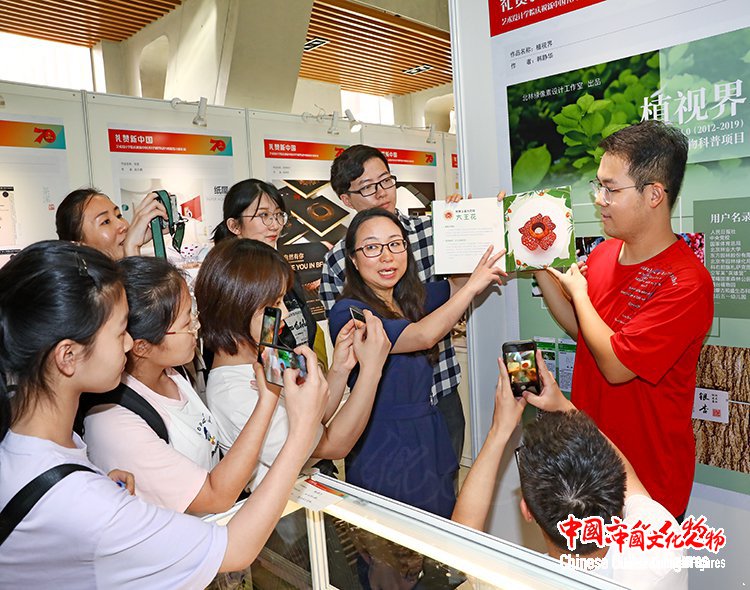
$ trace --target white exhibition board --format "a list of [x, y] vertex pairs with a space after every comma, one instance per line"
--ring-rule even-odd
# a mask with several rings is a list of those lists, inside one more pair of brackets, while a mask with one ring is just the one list
[[[89, 183], [89, 170], [82, 100], [80, 92], [19, 84], [0, 82], [0, 95], [6, 105], [0, 109], [0, 250], [12, 250], [40, 240], [56, 238], [54, 218], [58, 204], [72, 188]], [[7, 255], [0, 255], [0, 265], [7, 260]]]
[[353, 211], [343, 204], [330, 186], [330, 168], [335, 157], [351, 145], [360, 143], [361, 133], [350, 133], [348, 121], [337, 121], [335, 125], [331, 116], [319, 117], [248, 111], [248, 123], [253, 176], [269, 182], [277, 187], [289, 214], [289, 219], [279, 238], [278, 247], [297, 274], [304, 287], [309, 309], [318, 321], [325, 320], [325, 312], [318, 298], [319, 281], [324, 258], [329, 249], [344, 237]]
[[[750, 13], [745, 0], [667, 0], [655, 3], [647, 0], [632, 0], [628, 2], [601, 2], [494, 36], [490, 35], [489, 4], [500, 10], [511, 3], [450, 0], [459, 144], [461, 153], [460, 168], [462, 191], [489, 194], [512, 187], [511, 149], [517, 147], [518, 137], [510, 133], [508, 88], [514, 85], [666, 48], [750, 27]], [[492, 416], [493, 392], [497, 376], [496, 359], [503, 341], [517, 337], [519, 333], [518, 293], [512, 280], [499, 296], [493, 296], [475, 308], [470, 319], [468, 338], [470, 357], [474, 437], [475, 449], [484, 439]], [[517, 473], [511, 462], [504, 465], [489, 530], [508, 539], [538, 547], [539, 535], [521, 524], [517, 506]], [[727, 569], [701, 573], [695, 588], [740, 586], [743, 558], [738, 551], [727, 548]], [[735, 539], [734, 547], [747, 546], [750, 511], [737, 504], [711, 526], [727, 524], [727, 537]], [[534, 10], [543, 14], [548, 0], [535, 3]], [[582, 211], [580, 217], [590, 215], [594, 225], [593, 210]], [[667, 62], [680, 57], [676, 54], [665, 57]], [[737, 502], [747, 504], [747, 497], [741, 495]], [[740, 47], [740, 56], [748, 49]]]
[[115, 202], [129, 208], [124, 213], [127, 218], [132, 217], [132, 209], [149, 191], [163, 189], [175, 195], [183, 214], [194, 217], [186, 227], [183, 247], [207, 243], [213, 230], [221, 220], [224, 196], [231, 185], [249, 176], [249, 163], [245, 111], [241, 109], [208, 106], [206, 114], [206, 127], [195, 126], [191, 123], [197, 112], [197, 105], [177, 105], [175, 109], [170, 102], [101, 94], [86, 94], [86, 104], [93, 184]]

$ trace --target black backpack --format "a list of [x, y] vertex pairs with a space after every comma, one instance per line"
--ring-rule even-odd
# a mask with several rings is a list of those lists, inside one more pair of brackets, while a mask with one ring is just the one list
[[83, 435], [83, 420], [89, 411], [96, 406], [106, 404], [112, 404], [119, 405], [131, 411], [143, 419], [159, 437], [169, 444], [169, 438], [166, 426], [162, 418], [154, 407], [127, 385], [121, 383], [115, 390], [103, 394], [83, 393], [79, 401], [79, 407], [75, 422], [74, 429], [79, 435]]

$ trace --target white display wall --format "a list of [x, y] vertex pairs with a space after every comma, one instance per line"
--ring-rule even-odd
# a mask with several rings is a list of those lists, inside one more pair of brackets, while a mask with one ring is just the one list
[[90, 179], [88, 150], [81, 93], [77, 92], [9, 83], [0, 83], [0, 94], [5, 104], [0, 109], [0, 265], [7, 260], [7, 253], [39, 240], [55, 238], [54, 217], [57, 205], [72, 187], [88, 184]]
[[249, 176], [249, 155], [245, 110], [217, 107], [206, 108], [206, 127], [194, 126], [192, 121], [197, 112], [197, 106], [184, 104], [172, 106], [170, 102], [100, 94], [85, 94], [93, 184], [117, 203], [124, 206], [126, 216], [132, 216], [132, 209], [149, 191], [163, 189], [175, 195], [183, 214], [191, 218], [186, 227], [183, 244], [187, 247], [208, 242], [212, 231], [222, 219], [222, 203], [227, 190], [236, 180]]
[[[350, 134], [348, 120], [337, 121], [335, 133], [331, 133], [332, 116], [314, 117], [210, 106], [206, 110], [206, 127], [192, 125], [198, 106], [157, 100], [46, 88], [0, 81], [0, 93], [6, 104], [0, 111], [0, 188], [9, 189], [0, 191], [0, 264], [7, 260], [7, 255], [36, 240], [55, 238], [54, 217], [57, 205], [70, 190], [93, 185], [122, 206], [125, 218], [131, 218], [133, 208], [148, 191], [163, 188], [175, 195], [183, 214], [192, 215], [183, 244], [206, 243], [222, 216], [221, 206], [227, 189], [239, 180], [255, 176], [281, 185], [285, 179], [322, 182], [317, 191], [346, 213], [329, 239], [340, 238], [352, 214], [326, 185], [334, 156], [350, 145], [367, 141], [364, 130]], [[396, 170], [413, 182], [430, 182], [436, 198], [445, 197], [444, 134], [437, 134], [438, 144], [426, 144], [427, 133], [390, 126], [366, 125], [367, 132], [373, 141], [389, 148], [434, 153], [435, 164], [429, 167], [396, 165]], [[303, 157], [284, 157], [283, 148], [289, 149], [292, 141], [311, 152]], [[268, 143], [277, 149], [267, 153]], [[53, 133], [57, 143], [48, 142]]]

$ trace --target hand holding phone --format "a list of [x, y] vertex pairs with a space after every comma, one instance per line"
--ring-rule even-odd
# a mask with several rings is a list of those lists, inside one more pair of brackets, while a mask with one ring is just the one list
[[349, 309], [351, 317], [354, 322], [355, 329], [359, 328], [358, 322], [362, 325], [366, 324], [366, 320], [364, 315], [363, 310], [355, 306], [350, 306]]
[[536, 343], [531, 340], [506, 342], [502, 347], [503, 357], [510, 379], [512, 392], [515, 397], [522, 397], [525, 390], [538, 396], [541, 390], [536, 361]]
[[263, 365], [265, 378], [267, 382], [283, 387], [283, 374], [286, 369], [295, 369], [299, 370], [296, 381], [297, 385], [303, 384], [307, 377], [307, 368], [306, 361], [304, 356], [296, 353], [292, 350], [263, 343], [258, 347], [258, 360]]

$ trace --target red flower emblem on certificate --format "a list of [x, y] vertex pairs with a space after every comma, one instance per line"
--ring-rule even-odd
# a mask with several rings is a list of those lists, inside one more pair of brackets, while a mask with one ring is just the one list
[[553, 230], [557, 227], [548, 216], [540, 213], [529, 219], [519, 231], [522, 235], [522, 244], [531, 251], [535, 250], [539, 247], [546, 251], [555, 241], [557, 237]]

